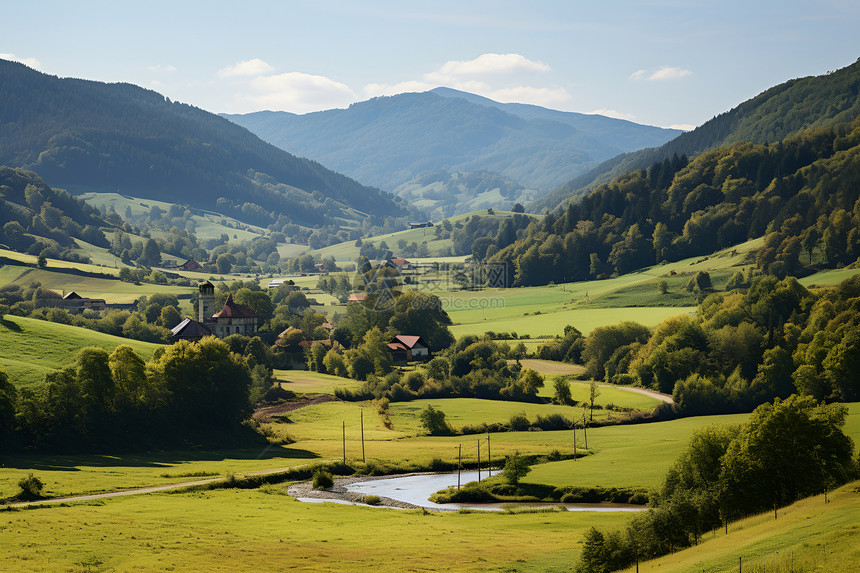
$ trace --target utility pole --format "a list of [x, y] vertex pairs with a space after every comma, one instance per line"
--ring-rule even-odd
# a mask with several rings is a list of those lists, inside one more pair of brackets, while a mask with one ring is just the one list
[[360, 410], [361, 430], [362, 455], [362, 460], [363, 464], [366, 460], [365, 459], [365, 445], [364, 440], [363, 417], [363, 410], [364, 409]]
[[587, 427], [588, 423], [585, 419], [585, 415], [584, 414], [583, 419], [584, 436], [585, 444], [585, 449], [588, 450], [587, 435]]
[[346, 458], [345, 437], [345, 421], [342, 421], [342, 434], [343, 456], [343, 463], [346, 464]]
[[480, 447], [481, 441], [482, 440], [478, 439], [477, 444], [477, 456], [478, 478], [478, 482], [482, 481], [481, 480], [480, 455]]
[[488, 431], [487, 438], [487, 450], [488, 468], [487, 473], [489, 478], [491, 475], [491, 458], [490, 439], [490, 435]]
[[462, 444], [458, 444], [458, 482], [457, 487], [458, 491], [460, 489], [461, 481], [461, 460], [462, 448]]

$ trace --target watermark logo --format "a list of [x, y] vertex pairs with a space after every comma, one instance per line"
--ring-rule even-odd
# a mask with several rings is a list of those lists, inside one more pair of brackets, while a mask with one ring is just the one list
[[429, 309], [440, 306], [446, 310], [481, 310], [505, 307], [505, 298], [498, 296], [462, 296], [463, 291], [483, 292], [492, 289], [498, 291], [509, 287], [509, 270], [506, 262], [475, 263], [431, 263], [398, 265], [389, 261], [373, 266], [367, 266], [363, 269], [358, 269], [352, 284], [357, 292], [350, 300], [364, 304], [367, 308], [380, 312], [392, 311], [398, 298], [408, 290], [435, 295], [434, 297], [412, 297], [410, 303], [414, 308]]

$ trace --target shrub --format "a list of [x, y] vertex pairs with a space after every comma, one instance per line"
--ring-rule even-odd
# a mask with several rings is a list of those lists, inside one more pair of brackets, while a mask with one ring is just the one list
[[19, 480], [18, 484], [21, 489], [18, 498], [26, 501], [40, 499], [43, 497], [42, 492], [44, 485], [42, 481], [31, 473], [27, 477]]
[[520, 455], [519, 452], [515, 452], [512, 456], [507, 456], [505, 466], [502, 474], [508, 483], [512, 485], [517, 485], [520, 479], [528, 474], [531, 470], [525, 458]]
[[381, 499], [379, 496], [375, 495], [368, 495], [363, 498], [363, 502], [366, 504], [371, 505], [373, 506], [378, 505], [381, 503]]
[[554, 413], [547, 416], [539, 415], [538, 416], [533, 425], [539, 429], [548, 431], [569, 429], [573, 427], [573, 421], [572, 421], [557, 413]]
[[325, 470], [317, 470], [313, 475], [313, 489], [327, 489], [331, 488], [334, 484], [333, 477], [331, 473]]
[[530, 427], [530, 423], [525, 413], [519, 413], [511, 416], [509, 423], [510, 427], [512, 431], [526, 431]]
[[450, 435], [453, 433], [451, 428], [445, 418], [444, 412], [435, 409], [429, 404], [426, 409], [421, 412], [420, 419], [423, 426], [430, 435]]

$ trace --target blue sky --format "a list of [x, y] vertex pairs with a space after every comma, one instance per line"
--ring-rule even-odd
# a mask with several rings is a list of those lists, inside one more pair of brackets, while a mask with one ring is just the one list
[[561, 110], [603, 114], [659, 126], [695, 126], [774, 85], [792, 78], [821, 74], [848, 65], [860, 57], [860, 0], [710, 1], [473, 1], [284, 1], [207, 2], [181, 1], [111, 2], [2, 2], [3, 32], [0, 36], [0, 57], [18, 60], [49, 74], [139, 85], [213, 112], [241, 113], [269, 109], [302, 113], [336, 107], [377, 96], [449, 86], [499, 100], [532, 103]]

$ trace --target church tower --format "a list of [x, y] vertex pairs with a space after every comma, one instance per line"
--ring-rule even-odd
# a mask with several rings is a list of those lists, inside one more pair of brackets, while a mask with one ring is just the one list
[[215, 298], [214, 287], [209, 281], [199, 284], [198, 303], [198, 318], [199, 322], [206, 323], [212, 321], [212, 317], [215, 313]]

